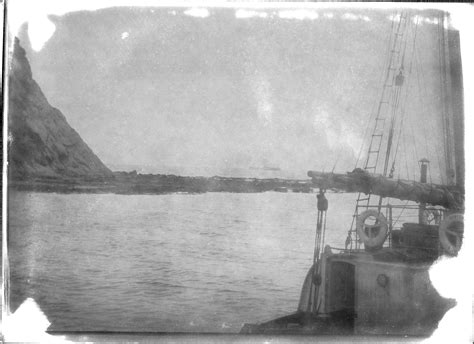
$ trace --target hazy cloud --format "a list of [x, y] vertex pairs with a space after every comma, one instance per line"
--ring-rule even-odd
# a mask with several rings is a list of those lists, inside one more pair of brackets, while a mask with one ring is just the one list
[[257, 111], [258, 117], [260, 121], [264, 126], [271, 125], [273, 117], [273, 107], [272, 100], [271, 88], [270, 84], [265, 76], [261, 73], [257, 73], [256, 77], [252, 77], [251, 86], [257, 105]]
[[[161, 166], [163, 173], [169, 165], [177, 166], [173, 173], [194, 173], [219, 174], [236, 167], [269, 165], [285, 168], [303, 178], [308, 168], [321, 169], [333, 164], [338, 155], [338, 169], [347, 170], [353, 168], [373, 102], [378, 99], [380, 91], [379, 81], [384, 61], [385, 42], [391, 26], [385, 12], [364, 12], [372, 21], [367, 25], [362, 17], [356, 20], [329, 20], [325, 18], [340, 18], [348, 11], [319, 11], [319, 20], [305, 20], [306, 17], [316, 18], [317, 11], [286, 13], [287, 19], [280, 19], [278, 9], [212, 9], [212, 19], [198, 20], [188, 15], [173, 15], [170, 8], [156, 8], [154, 12], [128, 9], [110, 9], [97, 12], [79, 12], [60, 17], [51, 17], [57, 30], [41, 52], [32, 51], [24, 34], [20, 38], [25, 47], [34, 75], [51, 104], [61, 110], [91, 148], [107, 163]], [[418, 32], [426, 38], [417, 42], [427, 87], [422, 98], [418, 89], [410, 90], [419, 99], [437, 99], [437, 56], [431, 56], [429, 37], [437, 28], [433, 25], [426, 25]], [[416, 122], [422, 112], [437, 117], [439, 109], [432, 103], [409, 102], [407, 112], [417, 114], [406, 119], [406, 128], [412, 128], [416, 137], [423, 137], [426, 119]], [[208, 11], [193, 11], [192, 15], [207, 15]], [[181, 14], [192, 9], [175, 10]], [[256, 20], [241, 20], [246, 17]]]

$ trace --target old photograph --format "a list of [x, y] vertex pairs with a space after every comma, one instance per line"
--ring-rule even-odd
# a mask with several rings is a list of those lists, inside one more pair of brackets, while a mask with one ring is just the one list
[[455, 286], [465, 282], [450, 269], [431, 269], [438, 262], [453, 262], [464, 257], [465, 175], [465, 61], [461, 53], [467, 43], [453, 13], [449, 8], [374, 6], [279, 2], [223, 3], [211, 6], [195, 4], [104, 5], [71, 1], [61, 5], [48, 0], [28, 9], [6, 3], [3, 94], [5, 162], [4, 169], [3, 288], [2, 331], [5, 341], [96, 341], [140, 338], [198, 340], [200, 335], [216, 335], [213, 341], [264, 339], [268, 336], [317, 340], [355, 338], [380, 341], [385, 338], [424, 339], [436, 334], [445, 318], [460, 305], [456, 295], [440, 289], [437, 280], [450, 279]]

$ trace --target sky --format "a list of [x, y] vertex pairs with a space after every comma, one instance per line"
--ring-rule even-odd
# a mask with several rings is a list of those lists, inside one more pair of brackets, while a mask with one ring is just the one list
[[[252, 8], [147, 7], [141, 8], [111, 8], [92, 11], [78, 11], [60, 15], [50, 15], [41, 27], [53, 33], [43, 46], [36, 44], [34, 36], [40, 34], [34, 22], [22, 25], [18, 35], [32, 67], [33, 75], [51, 104], [62, 111], [70, 124], [106, 165], [114, 169], [136, 169], [145, 172], [203, 175], [266, 176], [304, 178], [308, 170], [347, 172], [355, 168], [361, 145], [367, 143], [366, 128], [372, 126], [374, 109], [381, 97], [382, 77], [386, 72], [387, 48], [395, 12], [382, 10], [278, 8]], [[415, 179], [419, 159], [426, 157], [431, 161], [431, 174], [434, 181], [441, 181], [442, 137], [439, 123], [440, 113], [439, 72], [436, 13], [429, 11], [412, 12], [408, 33], [412, 38], [416, 29], [415, 53], [408, 53], [413, 40], [407, 40], [406, 71], [411, 57], [413, 68], [406, 96], [403, 136], [400, 140], [396, 176]], [[265, 172], [260, 169], [269, 167], [281, 169]], [[367, 150], [366, 144], [362, 150], [361, 162]]]

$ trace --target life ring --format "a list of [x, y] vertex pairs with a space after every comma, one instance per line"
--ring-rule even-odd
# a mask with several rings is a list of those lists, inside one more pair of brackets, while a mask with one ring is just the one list
[[464, 221], [463, 214], [456, 213], [448, 216], [444, 219], [439, 227], [439, 238], [442, 248], [449, 254], [454, 256], [458, 253], [462, 245], [462, 242], [464, 230]]
[[[375, 248], [380, 248], [384, 243], [388, 233], [388, 224], [386, 219], [384, 215], [376, 210], [372, 209], [362, 212], [357, 218], [356, 226], [357, 232], [360, 238], [363, 242], [366, 248], [372, 249]], [[375, 223], [371, 225], [366, 224], [365, 221], [370, 217], [375, 217]]]

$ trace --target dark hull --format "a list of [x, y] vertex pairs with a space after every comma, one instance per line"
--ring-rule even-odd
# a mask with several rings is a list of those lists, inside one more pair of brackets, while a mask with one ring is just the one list
[[290, 315], [278, 318], [268, 322], [259, 324], [245, 324], [240, 333], [243, 334], [284, 334], [297, 335], [301, 334], [305, 335], [349, 335], [354, 334], [354, 318], [353, 314], [345, 312], [340, 313], [331, 317], [322, 317], [316, 316], [310, 313], [299, 311]]
[[[429, 277], [429, 269], [433, 261], [429, 255], [403, 250], [396, 250], [387, 248], [374, 253], [362, 251], [349, 253], [332, 253], [328, 252], [323, 255], [323, 281], [317, 293], [312, 280], [313, 269], [311, 268], [303, 286], [298, 312], [259, 324], [245, 324], [240, 333], [251, 334], [331, 335], [394, 335], [427, 336], [431, 335], [447, 311], [455, 305], [455, 300], [442, 298], [432, 284]], [[308, 304], [321, 304], [316, 312]], [[313, 301], [309, 302], [310, 295], [318, 295]], [[381, 279], [382, 274], [385, 280]]]
[[333, 314], [329, 317], [322, 317], [298, 311], [290, 315], [281, 317], [264, 323], [256, 324], [245, 324], [241, 329], [240, 334], [259, 334], [282, 335], [298, 335], [331, 336], [372, 335], [385, 335], [416, 336], [427, 337], [431, 336], [446, 312], [455, 305], [454, 300], [446, 300], [446, 305], [437, 312], [427, 316], [423, 321], [409, 325], [401, 326], [388, 323], [383, 326], [377, 325], [366, 327], [365, 331], [357, 331], [355, 328], [355, 320], [354, 315], [349, 312], [342, 312]]

